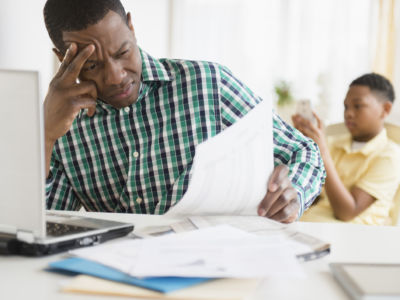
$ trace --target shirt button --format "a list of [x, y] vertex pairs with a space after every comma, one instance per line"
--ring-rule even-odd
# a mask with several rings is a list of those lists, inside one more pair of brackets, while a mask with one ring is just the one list
[[134, 158], [138, 158], [139, 156], [139, 152], [135, 151], [134, 153], [133, 151], [133, 156]]
[[142, 198], [138, 197], [136, 200], [137, 205], [138, 204], [142, 204], [140, 203], [144, 200]]
[[129, 112], [130, 110], [130, 108], [129, 107], [125, 107], [124, 110], [125, 112]]

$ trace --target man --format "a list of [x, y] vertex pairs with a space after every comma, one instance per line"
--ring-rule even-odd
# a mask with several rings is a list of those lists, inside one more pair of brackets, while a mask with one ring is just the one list
[[[229, 70], [215, 63], [162, 59], [156, 60], [138, 47], [130, 17], [118, 0], [48, 0], [44, 9], [44, 16], [47, 29], [55, 47], [54, 51], [62, 63], [50, 86], [44, 103], [47, 183], [47, 208], [52, 209], [76, 210], [83, 206], [89, 211], [120, 212], [162, 214], [181, 199], [188, 186], [189, 174], [196, 145], [217, 134], [243, 116], [261, 100], [231, 74]], [[317, 146], [274, 115], [275, 168], [268, 184], [268, 191], [258, 207], [258, 214], [283, 222], [291, 222], [297, 219], [319, 193], [325, 174]]]

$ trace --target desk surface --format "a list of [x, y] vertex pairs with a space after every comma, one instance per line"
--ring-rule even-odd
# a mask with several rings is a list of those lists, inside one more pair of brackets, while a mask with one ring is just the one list
[[[310, 234], [331, 243], [331, 254], [321, 259], [303, 263], [307, 277], [303, 279], [265, 279], [252, 299], [325, 299], [349, 299], [334, 280], [328, 268], [328, 262], [359, 262], [382, 263], [400, 263], [400, 227], [375, 227], [362, 225], [313, 223], [298, 222], [289, 226], [297, 230]], [[0, 298], [9, 300], [14, 299], [32, 299], [51, 300], [64, 299], [79, 300], [104, 299], [104, 297], [74, 294], [66, 294], [59, 292], [60, 285], [70, 278], [59, 274], [47, 273], [44, 269], [49, 263], [61, 259], [66, 254], [61, 254], [40, 258], [33, 258], [13, 256], [0, 256]], [[166, 225], [177, 220], [165, 218], [161, 216], [133, 215], [121, 214], [90, 213], [91, 216], [134, 223], [137, 229], [153, 225]], [[120, 297], [107, 297], [107, 299], [125, 299]]]

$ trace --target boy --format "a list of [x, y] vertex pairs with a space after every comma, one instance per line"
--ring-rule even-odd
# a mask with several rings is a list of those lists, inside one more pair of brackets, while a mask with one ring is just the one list
[[386, 225], [391, 223], [389, 215], [395, 193], [400, 183], [400, 147], [388, 139], [384, 125], [384, 121], [390, 112], [394, 101], [395, 95], [392, 85], [385, 77], [371, 72], [356, 79], [350, 84], [344, 103], [344, 114], [345, 124], [350, 134], [332, 139], [328, 145], [323, 133], [321, 120], [314, 114], [317, 120], [317, 126], [298, 115], [294, 115], [292, 119], [295, 127], [305, 135], [313, 139], [319, 146], [327, 174], [324, 192], [320, 201], [310, 208], [303, 216], [301, 220], [317, 222], [348, 221], [354, 223], [376, 225]]

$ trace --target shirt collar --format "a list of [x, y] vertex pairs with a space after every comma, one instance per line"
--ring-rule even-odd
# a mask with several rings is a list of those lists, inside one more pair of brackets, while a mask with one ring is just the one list
[[352, 140], [350, 135], [347, 135], [339, 139], [335, 140], [334, 147], [339, 148], [337, 149], [342, 149], [348, 153], [352, 152], [355, 153], [361, 153], [365, 155], [369, 155], [369, 154], [378, 150], [384, 147], [385, 147], [386, 144], [388, 140], [387, 133], [385, 128], [383, 128], [383, 130], [376, 136], [365, 144], [362, 148], [358, 150], [352, 151], [351, 146]]
[[171, 74], [169, 70], [167, 70], [160, 60], [154, 58], [141, 49], [139, 48], [142, 60], [142, 80], [143, 82], [154, 81], [170, 81], [173, 79]]

